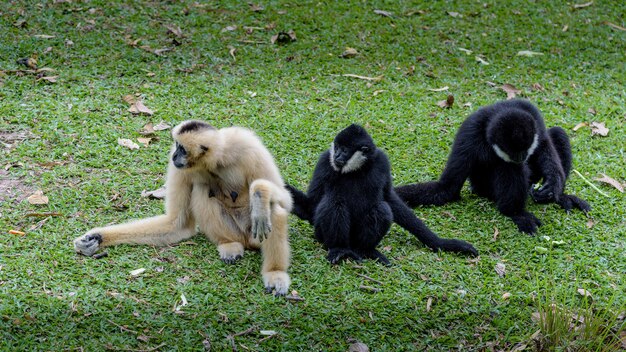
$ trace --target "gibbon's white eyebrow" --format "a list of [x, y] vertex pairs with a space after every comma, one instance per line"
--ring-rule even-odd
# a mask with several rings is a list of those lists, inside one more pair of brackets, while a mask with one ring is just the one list
[[350, 158], [345, 165], [341, 170], [342, 173], [348, 173], [360, 169], [363, 164], [367, 159], [367, 157], [360, 151], [356, 151]]
[[508, 154], [502, 150], [501, 150], [497, 144], [493, 144], [492, 146], [495, 152], [500, 158], [506, 162], [512, 162], [512, 161]]

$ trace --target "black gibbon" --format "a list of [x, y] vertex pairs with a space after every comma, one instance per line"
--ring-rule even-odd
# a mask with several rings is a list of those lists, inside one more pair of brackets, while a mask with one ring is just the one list
[[288, 215], [292, 207], [292, 198], [284, 183], [271, 155], [256, 135], [248, 129], [237, 127], [217, 129], [203, 121], [184, 121], [173, 129], [172, 134], [175, 143], [171, 150], [166, 182], [165, 214], [128, 223], [92, 229], [74, 240], [75, 251], [91, 257], [100, 247], [126, 243], [137, 244], [166, 245], [189, 238], [196, 234], [196, 226], [212, 242], [216, 244], [221, 259], [230, 265], [243, 256], [245, 249], [261, 249], [263, 257], [262, 275], [266, 291], [281, 295], [287, 293], [291, 280], [287, 273], [290, 257], [290, 249], [288, 241]]
[[388, 159], [385, 153], [377, 148], [369, 134], [360, 126], [353, 124], [340, 132], [335, 138], [330, 149], [321, 154], [314, 172], [307, 194], [287, 184], [294, 200], [293, 213], [302, 219], [310, 222], [314, 227], [315, 238], [328, 249], [327, 258], [333, 265], [348, 257], [358, 260], [363, 258], [376, 259], [385, 264], [389, 264], [388, 259], [375, 248], [390, 228], [391, 224], [395, 222], [410, 232], [431, 249], [456, 252], [477, 256], [477, 250], [470, 244], [461, 240], [440, 238], [425, 226], [394, 192]]
[[[512, 219], [520, 231], [533, 235], [542, 222], [524, 208], [528, 192], [537, 203], [556, 203], [566, 210], [577, 208], [586, 212], [590, 210], [590, 206], [584, 201], [572, 195], [564, 194], [564, 186], [572, 166], [572, 154], [568, 136], [561, 127], [552, 127], [547, 131], [542, 117], [538, 109], [528, 101], [518, 99], [503, 101], [481, 108], [469, 116], [462, 124], [455, 138], [450, 155], [444, 170], [438, 181], [413, 184], [397, 187], [396, 192], [409, 206], [426, 205], [440, 205], [460, 198], [460, 192], [465, 180], [469, 178], [472, 191], [478, 195], [494, 201], [502, 214]], [[540, 188], [534, 189], [532, 185], [538, 183], [541, 179], [543, 184]]]

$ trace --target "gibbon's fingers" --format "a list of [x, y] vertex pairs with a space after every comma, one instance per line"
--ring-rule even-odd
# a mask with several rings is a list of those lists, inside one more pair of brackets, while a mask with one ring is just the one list
[[74, 247], [76, 252], [83, 255], [88, 256], [92, 256], [99, 248], [102, 241], [102, 236], [98, 233], [88, 233], [79, 237], [74, 240]]
[[252, 236], [262, 242], [267, 238], [272, 230], [272, 225], [271, 220], [269, 215], [269, 211], [262, 209], [258, 206], [253, 205], [252, 208], [251, 220], [252, 224], [251, 229]]

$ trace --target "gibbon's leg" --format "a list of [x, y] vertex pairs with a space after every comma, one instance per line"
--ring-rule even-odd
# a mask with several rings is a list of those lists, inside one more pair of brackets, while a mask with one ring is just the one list
[[359, 216], [359, 225], [358, 230], [355, 226], [352, 230], [350, 241], [350, 247], [355, 249], [356, 253], [363, 257], [377, 260], [385, 265], [390, 265], [389, 260], [375, 248], [387, 233], [393, 221], [393, 214], [389, 205], [387, 202], [380, 202], [374, 205], [370, 211], [363, 216]]
[[140, 244], [163, 245], [177, 242], [195, 235], [195, 223], [189, 208], [191, 193], [191, 182], [186, 175], [178, 171], [170, 164], [166, 184], [166, 214], [149, 218], [134, 221], [127, 223], [92, 229], [74, 240], [74, 245], [76, 252], [89, 256], [93, 255], [100, 247], [108, 246], [126, 243], [131, 244]]
[[359, 255], [350, 248], [350, 215], [346, 206], [341, 203], [335, 203], [325, 195], [316, 208], [314, 219], [314, 229], [316, 239], [328, 249], [327, 259], [332, 264], [338, 264], [343, 258], [352, 258], [358, 261], [362, 259]]
[[[548, 135], [559, 157], [563, 171], [565, 175], [565, 181], [569, 176], [572, 165], [572, 154], [569, 139], [565, 131], [559, 127], [553, 127], [548, 130]], [[585, 212], [591, 211], [591, 208], [587, 202], [575, 196], [563, 193], [560, 197], [557, 197], [556, 203], [568, 212], [575, 207]], [[548, 203], [552, 201], [551, 199], [545, 200], [537, 196], [533, 190], [530, 194], [537, 203]], [[541, 170], [537, 170], [537, 173], [541, 174]], [[535, 169], [539, 169], [536, 166]]]
[[283, 295], [287, 293], [290, 285], [290, 278], [287, 272], [290, 260], [290, 248], [288, 240], [288, 212], [279, 205], [272, 206], [272, 229], [267, 239], [261, 243], [261, 249], [263, 257], [263, 262], [261, 271], [265, 288], [268, 293], [274, 291], [274, 295]]
[[531, 235], [535, 233], [538, 226], [541, 226], [541, 222], [531, 213], [525, 210], [528, 185], [528, 173], [522, 166], [518, 167], [513, 167], [507, 164], [494, 167], [489, 177], [491, 178], [494, 199], [500, 212], [511, 219], [517, 226], [520, 231]]
[[261, 241], [261, 248], [263, 257], [262, 274], [265, 287], [268, 292], [274, 291], [276, 296], [286, 294], [290, 284], [290, 279], [287, 273], [290, 257], [290, 249], [288, 239], [288, 215], [292, 205], [291, 195], [284, 189], [267, 180], [259, 179], [253, 181], [250, 187], [251, 221], [251, 234], [253, 238]]
[[435, 251], [439, 250], [459, 253], [474, 256], [478, 256], [478, 251], [469, 243], [462, 240], [441, 238], [431, 231], [395, 193], [392, 188], [387, 198], [388, 203], [393, 213], [393, 221], [408, 231], [427, 247]]
[[462, 187], [470, 172], [471, 160], [470, 156], [461, 153], [455, 143], [444, 170], [438, 181], [433, 181], [422, 183], [418, 183], [396, 187], [395, 190], [397, 194], [405, 203], [411, 207], [419, 205], [442, 205], [446, 203], [460, 199], [460, 194]]

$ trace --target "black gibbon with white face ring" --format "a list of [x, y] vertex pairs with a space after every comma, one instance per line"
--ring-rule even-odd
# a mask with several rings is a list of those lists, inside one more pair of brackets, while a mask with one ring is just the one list
[[462, 240], [440, 238], [425, 226], [394, 192], [390, 170], [390, 165], [386, 155], [382, 150], [378, 149], [365, 129], [360, 126], [353, 124], [340, 132], [335, 138], [330, 149], [321, 154], [306, 194], [292, 186], [287, 185], [294, 199], [294, 207], [292, 212], [300, 218], [308, 221], [313, 225], [316, 239], [328, 249], [327, 259], [333, 264], [339, 263], [342, 259], [349, 258], [360, 260], [364, 258], [375, 259], [385, 264], [389, 264], [388, 259], [375, 248], [395, 222], [413, 234], [428, 247], [434, 250], [450, 251], [477, 256], [477, 250], [470, 244]]
[[125, 243], [136, 244], [166, 245], [189, 238], [196, 234], [196, 227], [216, 244], [221, 259], [228, 264], [232, 264], [242, 257], [245, 249], [261, 249], [263, 255], [262, 276], [266, 290], [282, 295], [287, 293], [290, 283], [288, 272], [290, 250], [288, 239], [288, 215], [292, 205], [292, 198], [282, 179], [270, 153], [252, 131], [239, 127], [216, 129], [203, 121], [184, 121], [173, 129], [172, 136], [175, 142], [170, 154], [166, 183], [165, 214], [128, 223], [93, 229], [74, 240], [75, 251], [90, 257], [101, 247]]
[[[445, 168], [438, 181], [414, 184], [397, 187], [396, 192], [409, 206], [426, 205], [441, 205], [460, 198], [460, 192], [465, 180], [469, 178], [472, 191], [478, 195], [493, 200], [502, 214], [511, 218], [520, 231], [533, 235], [542, 223], [531, 213], [526, 211], [525, 207], [528, 194], [538, 203], [556, 203], [567, 211], [576, 208], [586, 212], [590, 210], [590, 206], [583, 200], [575, 196], [564, 193], [565, 183], [572, 166], [572, 154], [568, 136], [561, 127], [552, 127], [547, 131], [542, 116], [538, 109], [528, 101], [516, 99], [503, 101], [481, 108], [469, 116], [462, 124], [456, 136]], [[542, 186], [537, 190], [531, 186], [542, 180]]]

